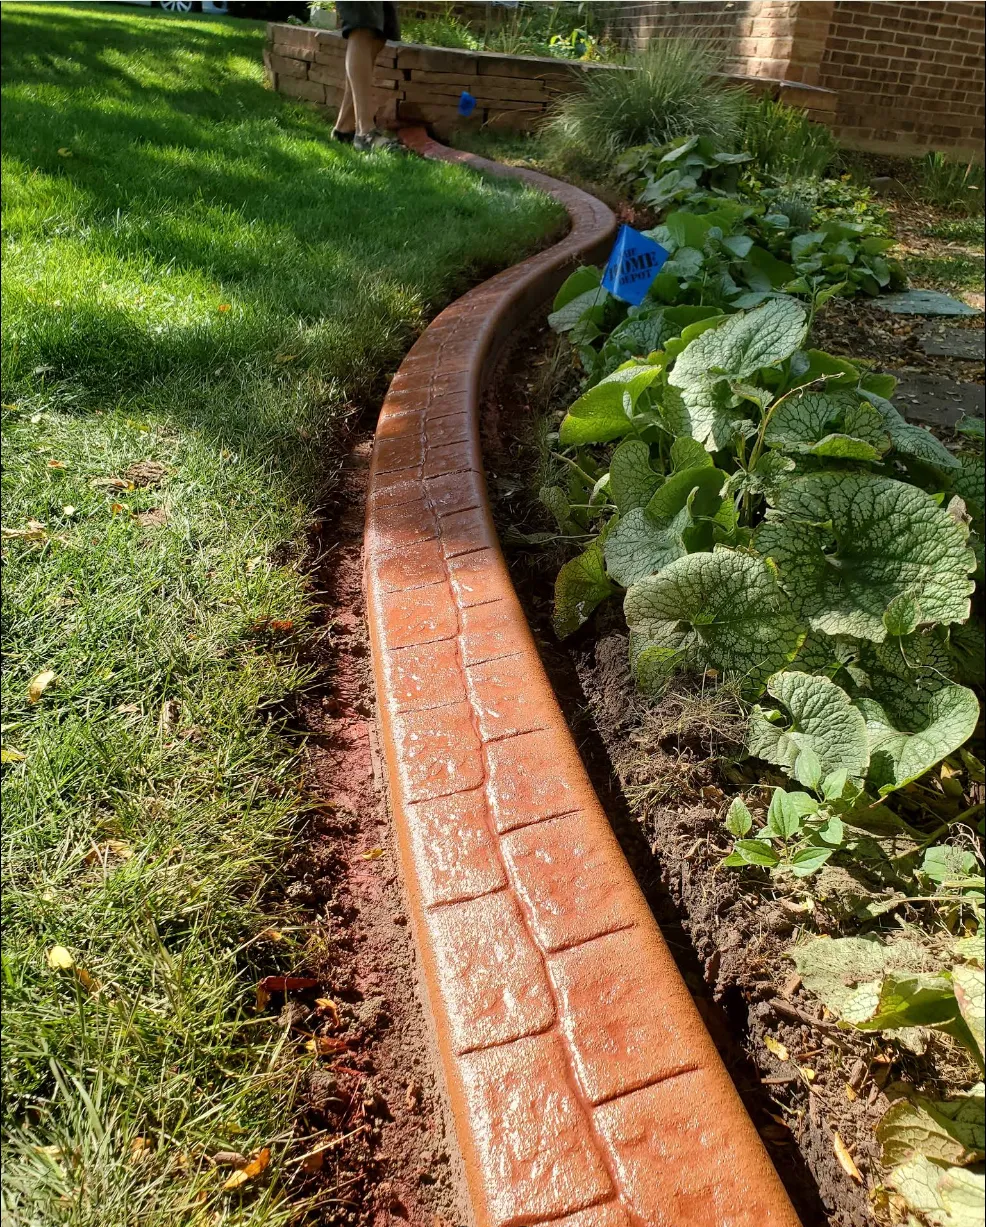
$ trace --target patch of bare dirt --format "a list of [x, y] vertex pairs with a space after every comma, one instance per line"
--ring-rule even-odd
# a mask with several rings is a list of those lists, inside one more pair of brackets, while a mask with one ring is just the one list
[[308, 1055], [298, 1101], [298, 1152], [304, 1192], [314, 1198], [313, 1221], [334, 1227], [459, 1227], [467, 1221], [462, 1199], [458, 1157], [432, 1059], [430, 1034], [416, 992], [416, 961], [390, 821], [376, 759], [374, 732], [374, 699], [362, 587], [363, 515], [372, 438], [369, 429], [356, 429], [339, 469], [338, 480], [310, 539], [310, 566], [321, 630], [315, 637], [310, 659], [320, 683], [303, 694], [293, 715], [305, 742], [305, 792], [312, 806], [311, 818], [288, 865], [287, 897], [303, 918], [306, 939], [303, 973], [310, 983], [283, 993], [275, 977], [268, 1009], [280, 1009], [280, 1021]]

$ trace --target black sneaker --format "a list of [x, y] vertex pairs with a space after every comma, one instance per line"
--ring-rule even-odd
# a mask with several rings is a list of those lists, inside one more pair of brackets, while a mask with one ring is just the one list
[[331, 133], [331, 138], [341, 143], [352, 144], [356, 135], [354, 131], [349, 131], [341, 130], [337, 128], [332, 128]]

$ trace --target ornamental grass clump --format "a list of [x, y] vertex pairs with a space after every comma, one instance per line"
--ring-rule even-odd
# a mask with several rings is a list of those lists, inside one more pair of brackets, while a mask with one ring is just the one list
[[663, 40], [627, 62], [626, 68], [594, 71], [587, 76], [585, 91], [561, 99], [544, 133], [550, 162], [560, 170], [602, 174], [611, 170], [616, 159], [628, 148], [644, 144], [662, 145], [675, 138], [693, 134], [710, 137], [722, 144], [732, 143], [739, 134], [745, 102], [744, 92], [726, 85], [718, 54], [707, 46], [684, 38]]

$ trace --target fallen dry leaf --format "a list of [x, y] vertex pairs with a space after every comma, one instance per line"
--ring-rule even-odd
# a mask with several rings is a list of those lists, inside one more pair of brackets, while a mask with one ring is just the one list
[[347, 1050], [347, 1045], [343, 1040], [336, 1037], [324, 1036], [315, 1036], [305, 1044], [306, 1051], [322, 1056], [335, 1054]]
[[845, 1086], [846, 1097], [851, 1102], [858, 1100], [858, 1093], [848, 1082]]
[[117, 839], [109, 839], [93, 847], [83, 859], [88, 863], [96, 861], [104, 861], [111, 855], [121, 860], [129, 860], [133, 855], [132, 847], [125, 841]]
[[48, 950], [47, 955], [47, 962], [51, 968], [61, 970], [68, 970], [74, 967], [74, 959], [70, 951], [63, 946], [57, 945]]
[[817, 1075], [815, 1069], [801, 1065], [797, 1068], [804, 1078], [809, 1082], [814, 1081]]
[[385, 855], [385, 850], [379, 847], [375, 847], [366, 852], [360, 854], [362, 860], [375, 860]]
[[2, 537], [10, 539], [39, 540], [44, 539], [47, 535], [44, 523], [34, 519], [29, 519], [24, 529], [2, 528]]
[[839, 1133], [835, 1131], [833, 1137], [833, 1148], [836, 1158], [846, 1174], [859, 1183], [863, 1183], [863, 1178]]
[[221, 303], [217, 306], [217, 310], [221, 313], [226, 314], [231, 308], [231, 304], [227, 303]]
[[79, 981], [86, 990], [95, 993], [100, 992], [101, 986], [98, 980], [94, 977], [84, 967], [75, 967], [76, 975]]
[[20, 751], [7, 747], [0, 748], [0, 762], [5, 763], [12, 763], [21, 762], [26, 760], [26, 755]]
[[57, 460], [48, 460], [47, 465], [48, 469], [63, 470], [67, 468], [66, 464], [64, 462]]
[[150, 1158], [153, 1150], [153, 1144], [149, 1138], [138, 1136], [132, 1140], [129, 1147], [130, 1156], [131, 1162], [144, 1162]]
[[302, 1170], [308, 1174], [314, 1174], [320, 1171], [324, 1164], [324, 1150], [319, 1150], [303, 1157], [300, 1164]]
[[764, 1043], [768, 1050], [781, 1061], [788, 1061], [790, 1057], [789, 1051], [785, 1045], [773, 1037], [768, 1035], [764, 1039]]
[[223, 1184], [223, 1190], [231, 1190], [241, 1186], [263, 1173], [269, 1165], [271, 1152], [269, 1148], [265, 1147], [258, 1153], [256, 1157], [242, 1168], [234, 1172]]
[[28, 689], [28, 698], [31, 703], [35, 704], [39, 702], [43, 694], [48, 687], [54, 680], [56, 676], [55, 671], [49, 669], [43, 671], [34, 677], [30, 683]]
[[263, 930], [257, 935], [258, 940], [279, 941], [285, 940], [283, 933], [275, 928], [268, 928]]
[[335, 1026], [341, 1026], [341, 1016], [337, 1005], [331, 998], [321, 997], [315, 1000], [316, 1007], [321, 1011], [329, 1013]]
[[95, 488], [101, 488], [121, 490], [127, 491], [133, 489], [132, 483], [121, 477], [103, 477], [101, 478], [95, 478], [90, 481], [90, 485]]

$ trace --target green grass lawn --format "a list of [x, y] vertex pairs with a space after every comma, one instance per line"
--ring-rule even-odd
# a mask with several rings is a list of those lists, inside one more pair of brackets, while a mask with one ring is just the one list
[[[367, 159], [329, 141], [325, 120], [263, 88], [260, 23], [167, 17], [140, 8], [3, 4], [3, 643], [3, 935], [4, 1223], [279, 1224], [293, 1213], [284, 1180], [292, 1088], [303, 1058], [282, 1048], [283, 1032], [251, 1009], [257, 976], [303, 962], [304, 932], [273, 943], [263, 933], [294, 919], [278, 898], [278, 865], [305, 804], [280, 700], [310, 679], [297, 662], [308, 608], [299, 541], [332, 474], [332, 444], [353, 406], [374, 397], [425, 320], [477, 272], [514, 261], [559, 221], [555, 205], [514, 185], [488, 183], [459, 168], [385, 154]], [[249, 1153], [270, 1145], [274, 1179], [229, 1195], [206, 1157], [221, 1148]], [[51, 967], [63, 946], [75, 966]]]

